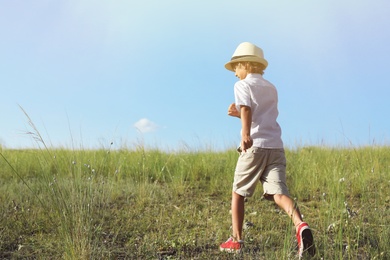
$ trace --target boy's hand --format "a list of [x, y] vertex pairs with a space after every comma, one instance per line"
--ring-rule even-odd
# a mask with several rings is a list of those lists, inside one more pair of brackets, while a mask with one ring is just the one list
[[240, 145], [242, 151], [246, 152], [246, 150], [252, 147], [253, 143], [253, 141], [250, 136], [242, 136], [241, 142]]
[[237, 109], [235, 105], [235, 103], [232, 103], [228, 108], [228, 115], [231, 116], [237, 117], [240, 118], [240, 113]]

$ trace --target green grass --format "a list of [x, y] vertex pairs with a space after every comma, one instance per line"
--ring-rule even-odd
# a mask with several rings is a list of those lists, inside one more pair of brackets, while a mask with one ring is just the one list
[[[230, 234], [231, 217], [229, 213], [233, 175], [238, 154], [233, 149], [224, 152], [196, 151], [166, 152], [139, 147], [132, 150], [81, 150], [47, 149], [44, 145], [44, 149], [26, 150], [11, 150], [0, 147], [0, 259], [231, 259], [236, 257], [219, 252], [218, 247]], [[298, 149], [286, 151], [288, 182], [291, 195], [297, 202], [305, 219], [313, 229], [318, 253], [316, 259], [390, 259], [390, 147], [367, 147], [351, 149], [343, 148], [303, 147]], [[246, 202], [246, 220], [255, 224], [244, 232], [246, 244], [243, 259], [292, 259], [296, 255], [294, 232], [289, 218], [272, 203], [261, 199], [262, 189], [259, 184], [256, 194]]]

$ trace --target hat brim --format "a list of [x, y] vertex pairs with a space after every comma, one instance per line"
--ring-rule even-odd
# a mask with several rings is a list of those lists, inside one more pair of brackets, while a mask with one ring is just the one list
[[262, 58], [257, 57], [245, 56], [246, 57], [235, 58], [230, 61], [224, 65], [226, 69], [234, 72], [234, 70], [232, 66], [232, 64], [242, 62], [256, 62], [261, 64], [264, 65], [264, 70], [268, 65], [268, 61]]

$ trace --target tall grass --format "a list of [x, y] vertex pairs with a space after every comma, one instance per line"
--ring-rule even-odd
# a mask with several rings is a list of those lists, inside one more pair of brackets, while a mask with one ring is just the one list
[[298, 198], [309, 211], [317, 211], [316, 216], [311, 215], [310, 219], [317, 222], [315, 228], [324, 233], [317, 243], [323, 247], [328, 257], [338, 259], [342, 258], [353, 259], [370, 259], [375, 257], [381, 259], [389, 254], [389, 197], [388, 192], [390, 185], [390, 147], [371, 147], [344, 149], [334, 149], [310, 147], [297, 150], [299, 151], [289, 153], [290, 161], [289, 173], [296, 178], [290, 178], [290, 186], [294, 189], [293, 194], [297, 194]]
[[[66, 259], [89, 259], [98, 247], [93, 238], [95, 231], [100, 229], [102, 222], [94, 217], [99, 217], [99, 212], [106, 203], [105, 198], [105, 193], [110, 191], [110, 187], [105, 187], [103, 175], [107, 170], [106, 165], [107, 155], [96, 154], [91, 158], [85, 158], [85, 151], [74, 151], [70, 153], [60, 150], [53, 150], [49, 149], [36, 127], [27, 114], [25, 114], [33, 131], [28, 133], [37, 143], [39, 150], [29, 150], [13, 151], [10, 157], [13, 161], [7, 158], [7, 151], [2, 151], [1, 155], [12, 174], [16, 175], [23, 185], [19, 191], [21, 201], [12, 200], [15, 211], [19, 211], [19, 203], [30, 204], [34, 199], [39, 207], [36, 211], [45, 223], [39, 227], [41, 232], [54, 233], [59, 239], [63, 251], [61, 256]], [[24, 187], [28, 189], [27, 195], [21, 191]], [[25, 246], [18, 244], [18, 252]], [[26, 221], [28, 214], [22, 214]], [[30, 213], [29, 207], [26, 213]], [[41, 250], [47, 249], [44, 246]], [[4, 238], [9, 241], [9, 237]]]
[[[222, 152], [188, 150], [168, 152], [138, 146], [131, 149], [112, 149], [86, 150], [52, 149], [47, 147], [40, 135], [35, 133], [34, 137], [39, 142], [38, 149], [20, 150], [0, 149], [0, 258], [107, 259], [227, 259], [232, 257], [218, 251], [218, 245], [230, 235], [230, 201], [232, 180], [237, 154], [233, 149]], [[390, 147], [339, 148], [302, 147], [285, 151], [288, 162], [288, 184], [290, 192], [298, 204], [305, 219], [313, 229], [318, 253], [316, 259], [390, 259], [390, 194]], [[245, 231], [246, 249], [243, 256], [247, 259], [291, 259], [297, 255], [293, 227], [288, 217], [272, 203], [262, 200], [260, 184], [258, 190], [246, 203]]]

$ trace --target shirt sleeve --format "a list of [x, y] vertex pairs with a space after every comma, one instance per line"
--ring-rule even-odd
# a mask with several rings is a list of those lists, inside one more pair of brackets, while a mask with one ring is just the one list
[[251, 107], [251, 103], [250, 90], [248, 85], [241, 81], [238, 81], [234, 86], [234, 92], [236, 109], [239, 110], [242, 105]]

